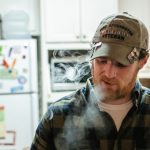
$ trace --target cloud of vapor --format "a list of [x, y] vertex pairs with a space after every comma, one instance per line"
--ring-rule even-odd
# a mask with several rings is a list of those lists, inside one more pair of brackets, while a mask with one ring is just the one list
[[[104, 117], [100, 115], [99, 111], [93, 104], [89, 104], [85, 110], [79, 115], [69, 115], [66, 119], [62, 133], [59, 134], [56, 139], [55, 142], [57, 149], [66, 150], [71, 150], [69, 149], [77, 150], [82, 149], [91, 150], [90, 144], [88, 140], [85, 139], [90, 138], [91, 140], [95, 140], [91, 137], [94, 131], [94, 134], [100, 133], [101, 135], [102, 136], [108, 132], [109, 132], [108, 129], [105, 128], [105, 123], [103, 118]], [[100, 129], [102, 129], [101, 131], [97, 131]], [[79, 111], [78, 109], [77, 111]], [[91, 133], [92, 131], [92, 134]]]
[[69, 51], [63, 50], [61, 51], [54, 51], [53, 56], [54, 60], [58, 60], [58, 61], [57, 65], [55, 62], [55, 66], [54, 81], [59, 83], [60, 82], [69, 82], [78, 83], [83, 81], [84, 83], [89, 76], [90, 78], [90, 68], [89, 59], [89, 55], [88, 51], [84, 52], [84, 54], [79, 51], [73, 51], [75, 50]]
[[[73, 50], [56, 50], [53, 52], [53, 56], [54, 58], [58, 58], [71, 57], [78, 57], [82, 55], [83, 54], [79, 51]], [[87, 51], [86, 53], [88, 53]]]
[[97, 102], [101, 100], [102, 102], [105, 97], [105, 94], [100, 85], [95, 85], [93, 89], [93, 92], [96, 98], [95, 100], [97, 100]]

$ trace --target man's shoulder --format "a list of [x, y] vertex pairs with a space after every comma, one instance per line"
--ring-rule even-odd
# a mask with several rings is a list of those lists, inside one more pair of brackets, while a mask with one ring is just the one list
[[84, 108], [85, 102], [86, 104], [86, 99], [84, 90], [86, 89], [83, 88], [81, 89], [80, 89], [66, 96], [65, 96], [58, 100], [50, 104], [49, 108], [47, 109], [49, 109], [55, 113], [68, 113], [68, 112], [80, 110], [83, 106]]
[[54, 102], [50, 104], [47, 111], [44, 116], [43, 122], [48, 122], [50, 125], [52, 120], [53, 127], [56, 128], [59, 124], [59, 128], [62, 128], [64, 125], [64, 121], [65, 123], [66, 118], [76, 116], [80, 116], [86, 105], [86, 99], [83, 91], [82, 90], [84, 89], [80, 89], [73, 93], [64, 97], [63, 97], [55, 102]]

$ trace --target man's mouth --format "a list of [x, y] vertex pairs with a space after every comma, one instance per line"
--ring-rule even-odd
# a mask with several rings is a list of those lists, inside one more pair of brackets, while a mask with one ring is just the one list
[[103, 82], [107, 85], [114, 86], [112, 85], [116, 85], [116, 82], [112, 81], [104, 80], [101, 81]]

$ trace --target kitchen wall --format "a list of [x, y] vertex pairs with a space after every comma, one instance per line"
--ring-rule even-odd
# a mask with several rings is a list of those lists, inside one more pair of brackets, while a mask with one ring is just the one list
[[149, 31], [150, 34], [150, 1], [148, 0], [118, 0], [119, 12], [127, 12], [137, 17], [143, 21], [147, 27]]

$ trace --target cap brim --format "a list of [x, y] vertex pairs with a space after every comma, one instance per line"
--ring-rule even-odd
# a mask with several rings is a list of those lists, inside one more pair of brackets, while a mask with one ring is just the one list
[[98, 48], [97, 48], [93, 54], [93, 57], [92, 55], [91, 60], [96, 58], [99, 57], [103, 56], [103, 57], [107, 56], [105, 57], [109, 57], [124, 65], [129, 66], [127, 65], [131, 64], [129, 60], [128, 61], [128, 56], [132, 50], [133, 48], [128, 46], [116, 44], [114, 43], [102, 43], [102, 45]]

